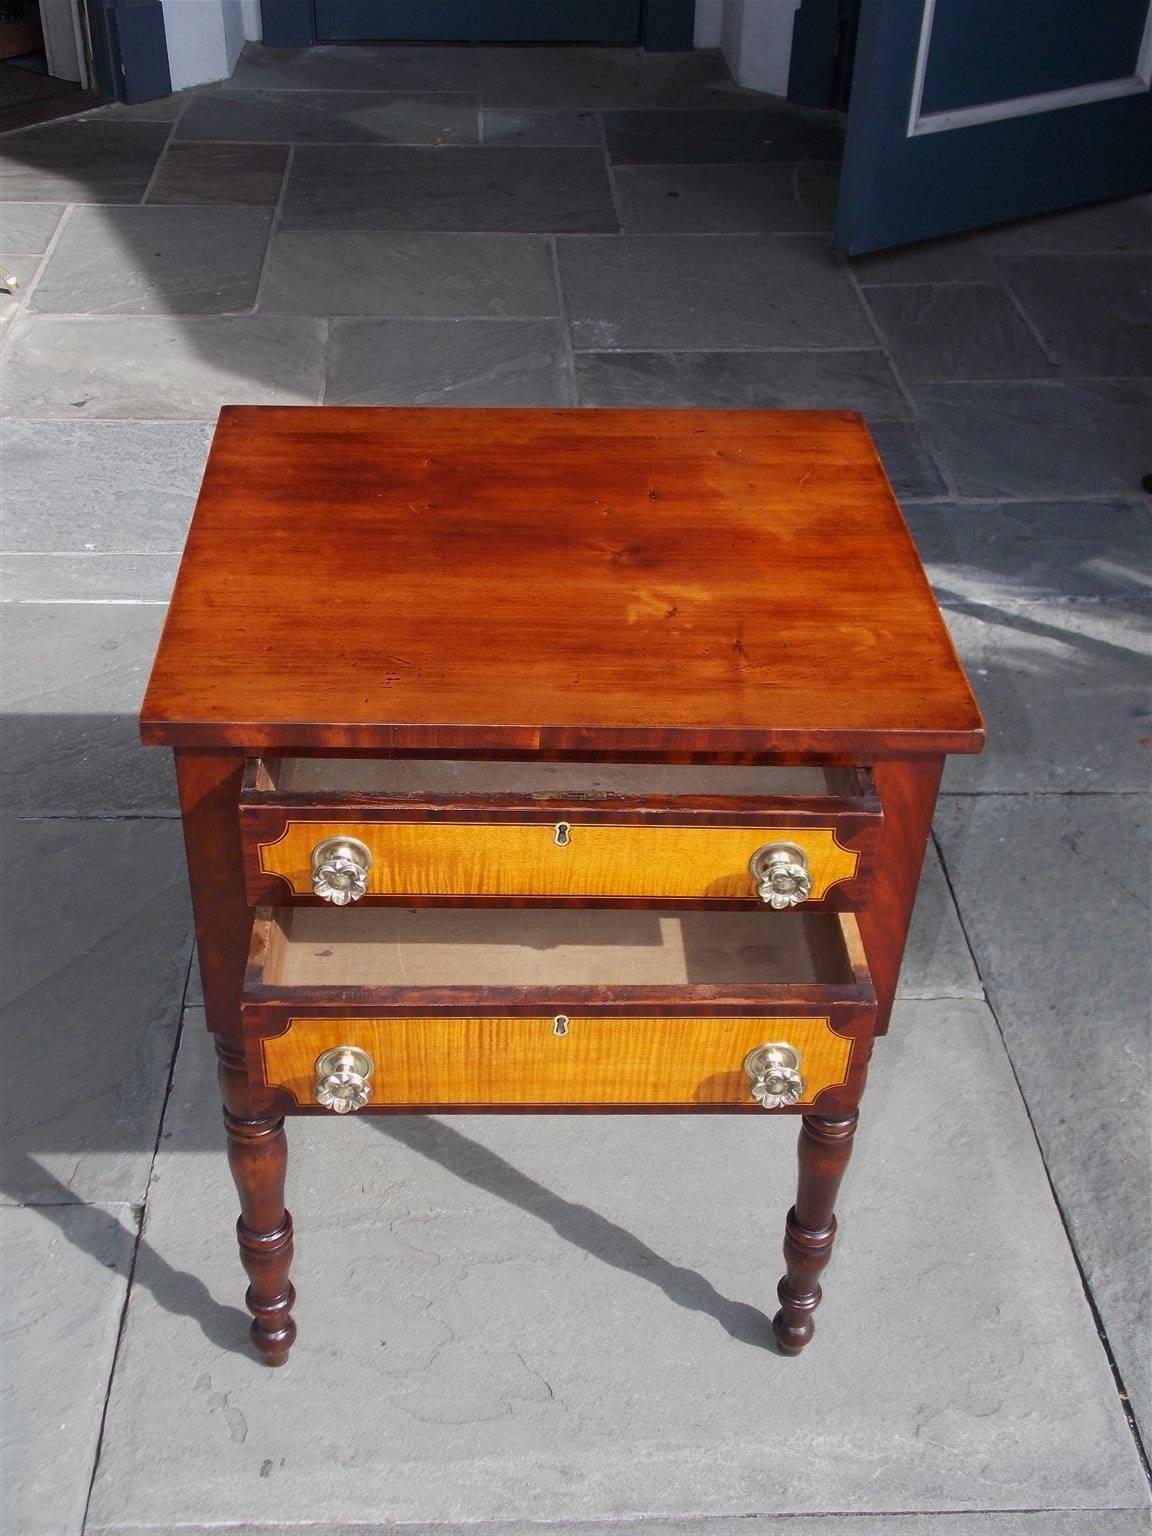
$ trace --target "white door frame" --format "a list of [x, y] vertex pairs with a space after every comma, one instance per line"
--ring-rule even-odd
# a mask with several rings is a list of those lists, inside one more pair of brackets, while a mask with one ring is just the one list
[[78, 82], [85, 90], [89, 87], [91, 78], [89, 64], [86, 30], [79, 0], [39, 0], [39, 6], [48, 74], [53, 77]]

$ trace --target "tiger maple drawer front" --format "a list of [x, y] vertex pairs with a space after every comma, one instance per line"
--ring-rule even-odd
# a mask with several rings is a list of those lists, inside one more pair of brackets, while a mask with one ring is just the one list
[[856, 908], [864, 903], [882, 821], [879, 803], [866, 770], [678, 767], [641, 765], [424, 763], [379, 761], [338, 763], [291, 759], [250, 763], [240, 808], [248, 886], [253, 903], [354, 902], [449, 904], [474, 901], [564, 904], [646, 904]]
[[627, 912], [526, 912], [508, 933], [507, 915], [482, 910], [334, 913], [304, 908], [263, 910], [257, 915], [245, 1002], [249, 1073], [255, 1086], [285, 1093], [292, 1108], [330, 1112], [454, 1109], [574, 1109], [700, 1111], [825, 1110], [854, 1103], [863, 1085], [874, 1021], [874, 1002], [853, 916], [814, 913], [771, 924], [754, 914]]
[[847, 1085], [854, 1040], [838, 1033], [827, 1016], [653, 1018], [611, 1014], [543, 1014], [529, 1017], [353, 1016], [291, 1017], [283, 1034], [259, 1041], [261, 1083], [287, 1090], [298, 1106], [314, 1106], [318, 1093], [334, 1093], [317, 1064], [346, 1045], [366, 1056], [371, 1070], [360, 1074], [367, 1097], [353, 1108], [427, 1108], [431, 1106], [665, 1106], [756, 1106], [751, 1092], [764, 1075], [743, 1064], [761, 1048], [774, 1049], [781, 1090], [770, 1107], [810, 1108], [823, 1091]]

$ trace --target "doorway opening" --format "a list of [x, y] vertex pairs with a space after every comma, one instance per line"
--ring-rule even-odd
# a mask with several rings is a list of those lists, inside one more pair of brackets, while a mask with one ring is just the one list
[[91, 56], [84, 13], [79, 0], [0, 0], [0, 131], [24, 127], [88, 109], [104, 100], [100, 92], [92, 88]]

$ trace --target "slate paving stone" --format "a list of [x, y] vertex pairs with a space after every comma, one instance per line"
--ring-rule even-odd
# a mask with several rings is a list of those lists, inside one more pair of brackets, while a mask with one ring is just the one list
[[482, 99], [486, 108], [539, 109], [552, 110], [760, 105], [764, 97], [734, 88], [720, 51], [642, 53], [634, 49], [599, 47], [505, 47], [478, 48]]
[[870, 419], [868, 424], [893, 490], [898, 498], [944, 496], [948, 488], [940, 471], [916, 424], [907, 422]]
[[1106, 255], [1038, 255], [1000, 259], [999, 268], [1060, 364], [1074, 374], [1118, 376], [1152, 375], [1152, 301], [1149, 255], [1144, 253]]
[[59, 204], [0, 202], [0, 250], [10, 253], [29, 254], [43, 254], [63, 215], [64, 207]]
[[305, 49], [266, 47], [249, 44], [243, 51], [226, 89], [397, 91], [415, 92], [474, 91], [478, 80], [477, 49], [466, 46], [318, 46]]
[[174, 810], [175, 798], [171, 753], [145, 749], [139, 742], [137, 716], [166, 609], [158, 605], [9, 603], [0, 606], [0, 624], [5, 660], [0, 686], [5, 748], [0, 769], [4, 814], [20, 816], [71, 815], [165, 814]]
[[135, 1237], [135, 1218], [130, 1210], [72, 1206], [44, 1210], [7, 1208], [0, 1212], [0, 1246], [5, 1304], [5, 1367], [0, 1398], [3, 1426], [4, 1489], [0, 1497], [0, 1520], [7, 1531], [25, 1536], [81, 1536], [90, 1481], [97, 1454], [104, 1403], [113, 1364]]
[[1139, 196], [1014, 222], [980, 231], [977, 238], [984, 250], [997, 254], [1048, 252], [1103, 252], [1132, 250], [1147, 252], [1152, 248], [1152, 197]]
[[274, 240], [260, 302], [261, 311], [286, 314], [379, 315], [402, 317], [555, 316], [558, 306], [550, 245], [543, 237], [518, 235], [390, 232], [384, 239], [375, 231], [279, 230]]
[[1116, 604], [1002, 603], [995, 595], [958, 598], [938, 590], [948, 624], [987, 722], [988, 742], [980, 757], [950, 757], [945, 772], [945, 786], [951, 791], [1036, 792], [1142, 791], [1147, 787], [1152, 718], [1148, 697], [1149, 639], [1147, 616]]
[[325, 403], [332, 404], [499, 406], [542, 406], [571, 404], [571, 389], [560, 325], [550, 321], [418, 320], [335, 321]]
[[765, 237], [622, 236], [616, 239], [562, 239], [558, 244], [561, 280], [574, 348], [581, 350], [718, 349], [754, 350], [765, 347], [868, 347], [875, 341], [847, 277], [822, 236]]
[[931, 841], [927, 849], [898, 985], [898, 996], [903, 999], [983, 998], [984, 993], [941, 862]]
[[596, 150], [495, 147], [425, 148], [354, 148], [305, 146], [296, 152], [282, 211], [281, 228], [440, 230], [530, 232], [616, 231], [617, 221], [602, 153]]
[[850, 263], [861, 285], [996, 281], [996, 268], [972, 235], [965, 235], [947, 237], [853, 258]]
[[533, 111], [487, 110], [481, 113], [482, 135], [484, 144], [554, 147], [600, 147], [600, 129], [596, 114], [590, 111]]
[[266, 90], [255, 91], [222, 88], [197, 93], [176, 130], [177, 140], [295, 143], [474, 144], [478, 138], [477, 111], [471, 97], [447, 93], [426, 93]]
[[623, 232], [632, 234], [725, 233], [787, 233], [831, 230], [834, 221], [837, 174], [834, 168], [811, 163], [800, 165], [695, 165], [617, 166], [614, 176]]
[[908, 407], [880, 350], [820, 352], [782, 351], [751, 353], [717, 352], [633, 352], [576, 354], [575, 367], [580, 404], [588, 406], [691, 407], [858, 410], [875, 416], [896, 418], [908, 415]]
[[178, 142], [169, 145], [147, 197], [147, 205], [197, 205], [228, 204], [258, 206], [276, 204], [280, 194], [288, 153], [287, 145]]
[[[290, 1198], [297, 1224], [298, 1345], [288, 1369], [272, 1374], [247, 1355], [242, 1276], [230, 1243], [235, 1206], [222, 1154], [205, 1148], [216, 1090], [209, 1041], [188, 1021], [149, 1201], [148, 1247], [138, 1264], [92, 1503], [91, 1530], [137, 1523], [371, 1523], [385, 1488], [391, 1522], [671, 1518], [861, 1510], [1140, 1507], [1144, 1480], [996, 1027], [980, 1002], [902, 1003], [872, 1068], [868, 1122], [842, 1196], [841, 1248], [828, 1274], [817, 1339], [800, 1369], [765, 1345], [778, 1263], [775, 1233], [792, 1196], [795, 1127], [733, 1117], [419, 1119], [293, 1122]], [[901, 1347], [859, 1321], [895, 1306], [898, 1285]], [[754, 1214], [747, 1205], [747, 1169], [758, 1169]], [[172, 1307], [175, 1274], [187, 1304]]]
[[793, 193], [804, 217], [827, 220], [827, 228], [831, 229], [834, 223], [841, 172], [839, 164], [814, 160], [797, 162], [793, 170]]
[[1040, 377], [1053, 373], [1053, 366], [1007, 294], [999, 285], [950, 283], [876, 287], [868, 290], [867, 300], [899, 370], [908, 380], [1015, 378]]
[[75, 209], [59, 239], [29, 304], [35, 312], [119, 315], [160, 314], [212, 314], [248, 309], [254, 304], [271, 222], [271, 210], [252, 208], [145, 208]]
[[19, 317], [13, 326], [0, 391], [5, 413], [17, 417], [58, 418], [214, 419], [221, 406], [239, 401], [249, 404], [315, 404], [319, 397], [323, 374], [324, 327], [322, 321], [271, 316], [203, 317], [148, 316], [90, 319], [41, 315]]
[[1009, 605], [1069, 599], [1088, 603], [1115, 602], [1146, 611], [1152, 592], [1152, 511], [1147, 502], [1105, 500], [1097, 502], [973, 503], [964, 505], [904, 503], [903, 509], [933, 584], [956, 597]]
[[[1149, 1511], [1135, 1508], [1068, 1512], [1049, 1509], [990, 1514], [955, 1511], [926, 1514], [888, 1514], [875, 1518], [850, 1515], [770, 1516], [742, 1516], [731, 1519], [709, 1517], [705, 1526], [692, 1517], [642, 1521], [644, 1536], [716, 1536], [871, 1536], [878, 1530], [885, 1536], [1149, 1536]], [[484, 1536], [634, 1536], [636, 1521], [500, 1521], [484, 1523]], [[220, 1536], [221, 1527], [133, 1525], [101, 1528], [104, 1532], [135, 1536]], [[388, 1527], [323, 1523], [309, 1525], [309, 1536], [382, 1536]], [[227, 1524], [225, 1536], [269, 1536], [269, 1528], [261, 1524]], [[421, 1524], [408, 1527], [411, 1536], [442, 1536], [442, 1528]]]
[[1152, 392], [1145, 381], [1043, 381], [917, 383], [912, 390], [930, 429], [951, 468], [961, 494], [978, 498], [1057, 498], [1137, 494], [1148, 469], [1147, 428]]
[[727, 164], [743, 162], [793, 162], [803, 160], [839, 162], [843, 151], [843, 119], [837, 114], [780, 103], [754, 110], [712, 110], [629, 112], [605, 112], [604, 123], [611, 160], [618, 164]]
[[194, 944], [192, 962], [190, 967], [185, 997], [186, 1010], [193, 1007], [202, 1009], [204, 1005], [202, 982], [200, 971], [197, 947]]
[[71, 602], [168, 603], [180, 558], [177, 554], [53, 552], [35, 553], [0, 553], [0, 602]]
[[1149, 1152], [1146, 1130], [1152, 1106], [1148, 1005], [1152, 990], [1148, 929], [1152, 835], [1146, 794], [1131, 796], [1059, 796], [944, 799], [936, 818], [940, 840], [978, 958], [1055, 1187], [1135, 1413], [1145, 1435], [1152, 1431], [1152, 1382], [1147, 1345], [1152, 1326], [1152, 1213], [1148, 1202]]
[[25, 293], [40, 267], [42, 259], [39, 255], [22, 256], [8, 255], [0, 250], [0, 268], [8, 276], [15, 280], [15, 287], [10, 291], [0, 292], [0, 335], [6, 331], [23, 306]]
[[0, 501], [0, 547], [7, 551], [136, 551], [181, 549], [195, 503], [213, 429], [211, 423], [30, 422], [0, 421], [0, 454], [4, 467], [4, 493]]
[[[71, 817], [5, 822], [2, 859], [3, 1047], [8, 1084], [2, 1105], [2, 1198], [10, 1202], [143, 1202], [161, 1117], [192, 942], [192, 928], [178, 819], [88, 820]], [[50, 1029], [57, 1064], [48, 1093], [30, 1091], [43, 1072], [45, 1030]], [[43, 890], [53, 893], [50, 904], [35, 898]]]
[[153, 122], [173, 122], [181, 113], [193, 94], [192, 90], [188, 89], [130, 105], [114, 101], [78, 116], [78, 121], [95, 121], [111, 123]]
[[165, 123], [64, 120], [5, 135], [0, 153], [0, 200], [17, 202], [78, 203], [139, 203], [171, 129]]

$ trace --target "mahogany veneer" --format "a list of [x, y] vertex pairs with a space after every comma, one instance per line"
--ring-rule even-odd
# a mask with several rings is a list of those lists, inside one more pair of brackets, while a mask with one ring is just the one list
[[[980, 716], [866, 429], [850, 412], [451, 410], [232, 407], [222, 412], [140, 720], [144, 741], [175, 747], [208, 1025], [216, 1036], [253, 1338], [265, 1361], [282, 1364], [295, 1337], [283, 1116], [351, 1104], [360, 1112], [720, 1112], [803, 1115], [797, 1204], [788, 1216], [776, 1340], [786, 1354], [808, 1343], [874, 1037], [886, 1030], [945, 752], [980, 750]], [[768, 847], [782, 885], [748, 865]], [[330, 1076], [320, 1058], [348, 1047]]]

